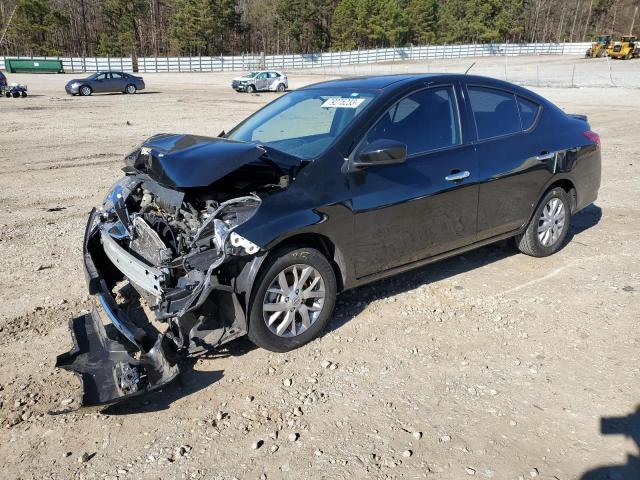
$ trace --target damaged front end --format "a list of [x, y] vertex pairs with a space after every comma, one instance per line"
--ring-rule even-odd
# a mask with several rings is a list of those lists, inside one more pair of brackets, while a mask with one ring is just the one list
[[[287, 186], [291, 174], [271, 162], [254, 163], [265, 151], [252, 145], [200, 137], [164, 136], [153, 138], [126, 159], [125, 176], [113, 187], [100, 208], [92, 210], [85, 233], [83, 255], [89, 291], [99, 299], [100, 307], [70, 322], [75, 348], [59, 357], [56, 365], [78, 373], [84, 383], [83, 404], [104, 404], [161, 387], [179, 375], [179, 359], [220, 345], [246, 333], [246, 292], [236, 287], [237, 280], [256, 257], [262, 255], [260, 247], [233, 231], [257, 212], [264, 196]], [[229, 168], [211, 169], [218, 153], [239, 150], [234, 158], [242, 157], [231, 172]], [[190, 161], [181, 165], [188, 173], [176, 168], [187, 157]], [[200, 176], [191, 172], [200, 167]]]

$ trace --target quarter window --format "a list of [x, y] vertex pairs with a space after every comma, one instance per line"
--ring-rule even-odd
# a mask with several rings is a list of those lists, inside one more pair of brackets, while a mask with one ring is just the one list
[[394, 105], [383, 115], [369, 132], [367, 136], [368, 143], [381, 139], [395, 140], [406, 144], [408, 155], [444, 148], [460, 144], [460, 132], [456, 102], [452, 87], [436, 87], [422, 90], [411, 95], [401, 100]]
[[521, 131], [520, 119], [516, 103], [514, 94], [495, 89], [482, 87], [469, 87], [468, 91], [477, 129], [478, 139], [482, 140], [519, 132]]
[[522, 125], [522, 129], [526, 131], [533, 126], [539, 110], [539, 105], [522, 97], [517, 96], [518, 103]]

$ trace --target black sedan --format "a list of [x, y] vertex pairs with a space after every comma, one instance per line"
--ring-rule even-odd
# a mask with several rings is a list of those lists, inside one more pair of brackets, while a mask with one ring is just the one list
[[74, 79], [69, 81], [65, 87], [67, 94], [74, 95], [88, 96], [94, 93], [122, 93], [133, 94], [145, 88], [144, 81], [142, 77], [135, 76], [124, 72], [108, 71], [106, 72], [97, 72], [84, 79]]
[[[74, 338], [89, 339], [59, 358], [59, 365], [84, 375], [85, 403], [107, 402], [160, 386], [178, 375], [178, 359], [220, 345], [246, 333], [258, 346], [280, 353], [300, 346], [318, 336], [330, 321], [338, 292], [511, 237], [522, 252], [539, 258], [561, 250], [573, 215], [597, 199], [601, 172], [600, 140], [583, 115], [569, 115], [536, 93], [502, 81], [475, 76], [433, 74], [366, 77], [325, 82], [302, 88], [277, 99], [219, 138], [166, 134], [154, 136], [125, 158], [125, 177], [116, 183], [99, 210], [92, 212], [85, 235], [84, 262], [90, 293], [99, 296], [103, 310], [125, 339], [126, 349], [114, 342], [120, 337], [106, 335], [97, 310], [73, 320]], [[141, 298], [154, 318], [148, 318], [138, 306]], [[151, 320], [167, 323], [162, 333], [153, 327]]]

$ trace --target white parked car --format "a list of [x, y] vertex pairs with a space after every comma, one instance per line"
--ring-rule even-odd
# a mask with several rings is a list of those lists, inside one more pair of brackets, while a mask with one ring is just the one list
[[261, 71], [255, 71], [245, 74], [241, 77], [237, 77], [232, 80], [232, 88], [239, 92], [243, 92], [252, 93], [258, 91], [271, 91], [284, 92], [288, 87], [288, 78], [284, 73], [272, 70], [263, 70]]

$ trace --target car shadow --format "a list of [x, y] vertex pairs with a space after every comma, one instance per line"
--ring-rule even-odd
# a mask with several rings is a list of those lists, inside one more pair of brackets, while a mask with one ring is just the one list
[[[575, 241], [574, 237], [598, 224], [602, 217], [602, 209], [598, 206], [594, 204], [591, 204], [573, 216], [571, 222], [570, 228], [568, 232], [565, 244], [569, 242]], [[578, 242], [583, 245], [584, 245], [584, 242]]]
[[[625, 480], [640, 479], [640, 456], [627, 455], [627, 463], [623, 465], [608, 465], [599, 467], [588, 471], [583, 474], [580, 480]], [[601, 417], [600, 432], [605, 435], [623, 435], [632, 440], [640, 450], [640, 404], [633, 413], [623, 417]]]
[[[328, 333], [338, 329], [364, 310], [369, 303], [403, 293], [437, 281], [479, 268], [520, 253], [512, 240], [505, 240], [421, 267], [414, 270], [347, 291], [339, 296], [333, 318], [324, 333]], [[601, 208], [592, 204], [573, 216], [565, 244], [571, 241], [576, 241], [576, 236], [598, 224], [602, 216]], [[585, 245], [584, 241], [579, 244]]]
[[[115, 96], [128, 95], [128, 94], [121, 92], [103, 92], [101, 93], [92, 93], [92, 96]], [[148, 91], [144, 90], [146, 91], [138, 91], [132, 95], [147, 95], [160, 94], [164, 92], [159, 91]]]
[[[16, 100], [21, 99], [36, 98], [40, 97], [44, 97], [46, 95], [38, 94], [32, 94], [28, 93], [27, 96], [28, 97], [21, 97], [14, 99]], [[2, 96], [1, 96], [0, 99], [5, 98], [6, 98], [8, 97]], [[13, 97], [11, 98], [9, 98], [7, 99], [13, 99]]]
[[[374, 301], [400, 294], [427, 284], [482, 267], [519, 253], [513, 241], [505, 240], [383, 280], [345, 292], [339, 296], [333, 318], [323, 333], [324, 334], [337, 330], [364, 310], [368, 304]], [[242, 356], [256, 348], [246, 337], [241, 337], [215, 350], [207, 351], [196, 357], [183, 361], [180, 365], [181, 372], [177, 379], [161, 389], [105, 407], [101, 412], [110, 415], [126, 415], [166, 410], [176, 401], [204, 389], [218, 382], [223, 376], [223, 370], [205, 371], [193, 369], [199, 359], [216, 359]], [[573, 217], [568, 239], [572, 240], [575, 236], [596, 225], [601, 220], [602, 212], [600, 208], [593, 205], [584, 209]]]
[[173, 402], [207, 388], [221, 380], [224, 375], [222, 370], [205, 371], [193, 369], [199, 359], [217, 359], [229, 357], [241, 356], [256, 348], [249, 340], [243, 337], [233, 341], [216, 350], [208, 351], [194, 358], [190, 358], [180, 363], [180, 374], [175, 380], [158, 390], [152, 391], [124, 401], [107, 406], [100, 411], [104, 414], [111, 415], [127, 415], [160, 411], [168, 409]]

